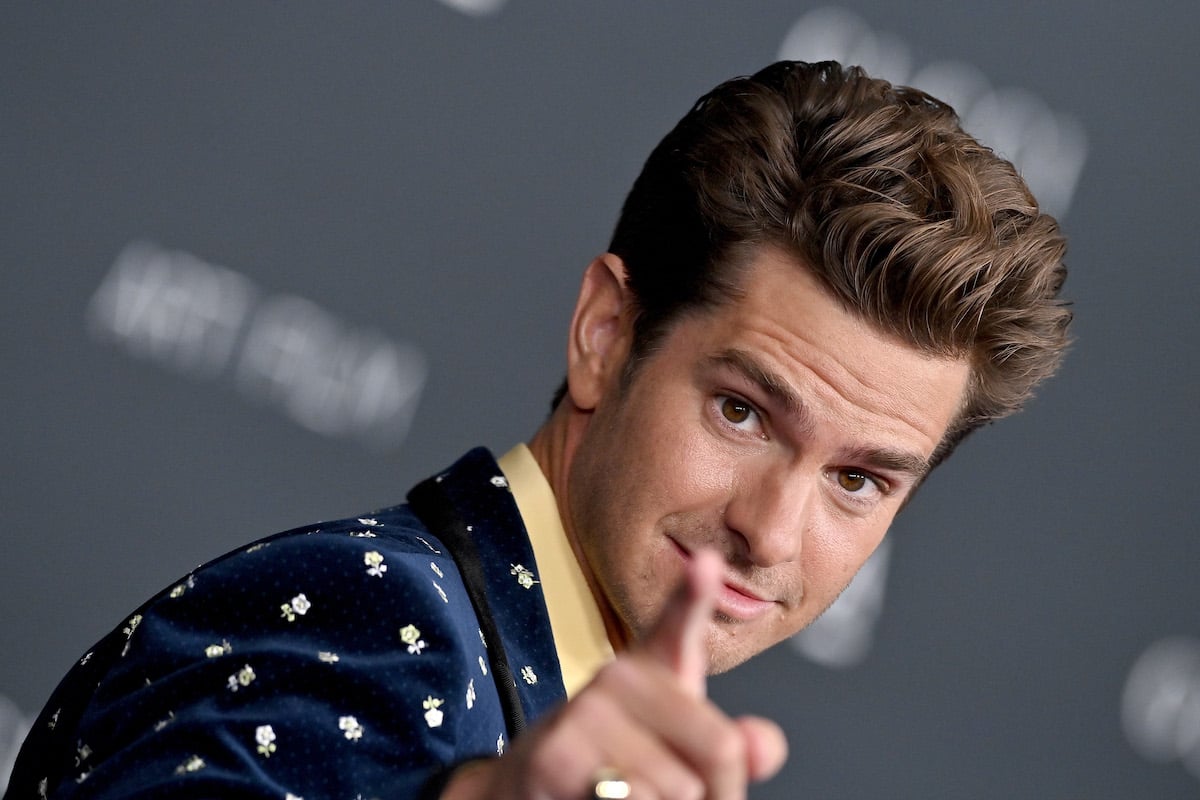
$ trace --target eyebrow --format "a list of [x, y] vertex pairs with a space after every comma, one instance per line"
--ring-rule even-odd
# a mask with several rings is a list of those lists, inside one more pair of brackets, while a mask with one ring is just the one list
[[[797, 419], [806, 427], [811, 427], [812, 421], [800, 398], [784, 378], [761, 364], [748, 353], [737, 349], [728, 349], [706, 359], [709, 365], [731, 369], [758, 386], [767, 396], [782, 406], [789, 415]], [[846, 460], [859, 463], [871, 468], [900, 474], [909, 477], [915, 484], [920, 482], [930, 469], [929, 460], [919, 454], [890, 448], [863, 447], [854, 449], [846, 454]]]
[[929, 460], [919, 455], [887, 448], [865, 448], [852, 450], [848, 455], [849, 460], [859, 462], [873, 468], [902, 474], [908, 477], [915, 483], [919, 482], [929, 471]]
[[760, 364], [751, 356], [743, 351], [735, 349], [728, 349], [705, 360], [713, 366], [727, 368], [739, 373], [748, 380], [756, 384], [770, 398], [784, 407], [788, 414], [805, 421], [808, 417], [807, 412], [798, 396], [785, 379]]

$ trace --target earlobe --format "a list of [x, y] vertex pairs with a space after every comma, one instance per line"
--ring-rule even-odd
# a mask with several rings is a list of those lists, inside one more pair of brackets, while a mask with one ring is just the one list
[[568, 350], [568, 395], [577, 408], [588, 411], [593, 410], [613, 382], [617, 380], [624, 365], [632, 338], [632, 301], [626, 282], [625, 266], [622, 259], [608, 252], [592, 261], [585, 271], [569, 333]]

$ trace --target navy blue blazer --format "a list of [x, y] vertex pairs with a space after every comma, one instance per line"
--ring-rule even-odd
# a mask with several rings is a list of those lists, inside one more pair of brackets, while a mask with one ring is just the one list
[[487, 649], [503, 646], [525, 716], [532, 721], [566, 699], [534, 556], [506, 480], [489, 452], [477, 448], [436, 479], [474, 538], [500, 642], [486, 641], [459, 569], [443, 541], [405, 505], [277, 534], [208, 563], [151, 599], [84, 655], [58, 687], [28, 736], [13, 770], [6, 798], [295, 798], [413, 798], [450, 766], [465, 760], [504, 753], [509, 737]]

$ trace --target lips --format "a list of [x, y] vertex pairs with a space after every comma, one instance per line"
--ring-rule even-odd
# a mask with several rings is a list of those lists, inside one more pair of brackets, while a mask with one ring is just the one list
[[754, 594], [748, 590], [732, 583], [726, 582], [722, 586], [718, 593], [716, 604], [716, 611], [736, 620], [747, 621], [757, 618], [767, 613], [772, 607], [773, 603]]
[[[728, 573], [717, 594], [714, 611], [719, 615], [738, 621], [750, 621], [767, 613], [775, 603], [762, 597]], [[685, 561], [693, 557], [690, 551], [673, 538], [668, 537]]]

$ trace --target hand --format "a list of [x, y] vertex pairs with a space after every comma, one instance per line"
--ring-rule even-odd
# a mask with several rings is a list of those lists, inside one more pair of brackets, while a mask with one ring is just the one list
[[704, 638], [721, 580], [721, 560], [715, 553], [701, 552], [692, 560], [682, 586], [670, 600], [653, 634], [608, 665], [574, 698], [518, 739], [503, 758], [473, 763], [459, 771], [446, 787], [443, 800], [489, 797], [510, 800], [582, 800], [591, 798], [598, 768], [615, 767], [630, 785], [632, 800], [738, 800], [745, 797], [748, 784], [774, 776], [786, 758], [786, 742], [778, 725], [759, 717], [729, 718], [706, 698], [705, 677], [708, 660]]

